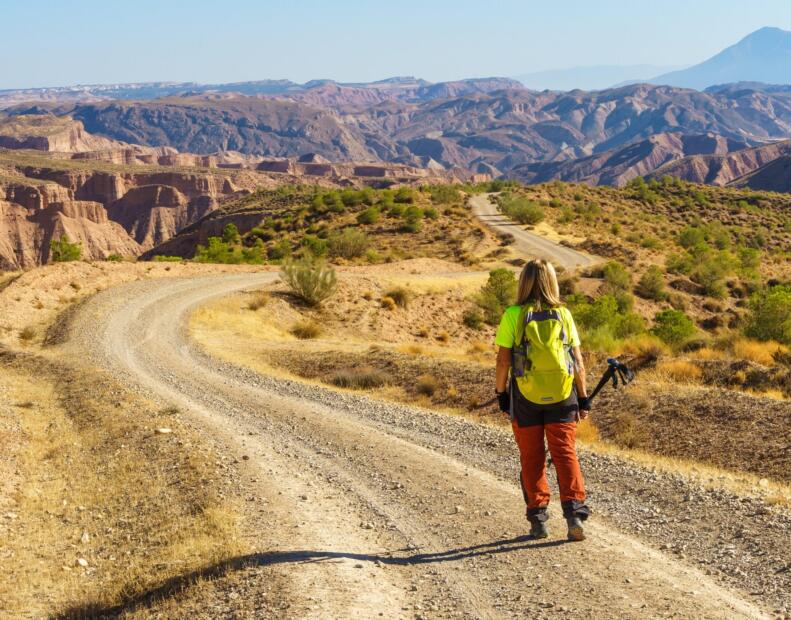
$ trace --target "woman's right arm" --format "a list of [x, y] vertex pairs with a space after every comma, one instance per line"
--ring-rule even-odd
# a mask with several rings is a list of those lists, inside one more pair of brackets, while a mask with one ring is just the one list
[[508, 380], [508, 376], [511, 364], [511, 349], [501, 346], [498, 347], [496, 366], [496, 391], [499, 393], [506, 391]]

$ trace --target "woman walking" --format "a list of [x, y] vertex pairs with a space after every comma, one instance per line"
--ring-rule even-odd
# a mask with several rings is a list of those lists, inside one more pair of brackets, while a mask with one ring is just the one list
[[591, 512], [585, 503], [585, 487], [575, 448], [577, 421], [589, 415], [590, 405], [586, 389], [585, 372], [578, 333], [571, 313], [561, 302], [556, 272], [552, 264], [544, 260], [532, 260], [525, 265], [519, 280], [517, 304], [508, 308], [501, 319], [495, 341], [498, 346], [496, 373], [496, 388], [500, 409], [510, 414], [514, 435], [520, 452], [521, 468], [520, 479], [533, 538], [544, 538], [548, 536], [546, 525], [550, 495], [546, 474], [545, 436], [557, 474], [563, 515], [567, 519], [569, 540], [584, 540], [583, 522]]

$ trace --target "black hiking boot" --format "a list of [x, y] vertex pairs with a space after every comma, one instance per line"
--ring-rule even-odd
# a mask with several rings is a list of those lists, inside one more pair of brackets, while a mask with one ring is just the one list
[[530, 522], [531, 523], [530, 536], [535, 539], [544, 539], [548, 537], [548, 533], [545, 522], [537, 519], [531, 519]]
[[567, 518], [568, 530], [568, 540], [573, 541], [581, 541], [585, 540], [585, 536], [582, 521], [579, 517], [574, 516]]

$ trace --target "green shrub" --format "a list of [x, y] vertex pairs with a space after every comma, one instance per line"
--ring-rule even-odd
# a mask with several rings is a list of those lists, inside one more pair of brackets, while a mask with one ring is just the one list
[[609, 261], [602, 269], [602, 276], [605, 282], [604, 291], [610, 294], [620, 291], [627, 291], [631, 289], [631, 275], [622, 264], [616, 261]]
[[228, 244], [238, 243], [240, 238], [238, 227], [233, 223], [229, 223], [223, 228], [222, 237], [222, 241]]
[[787, 345], [791, 345], [791, 285], [779, 285], [756, 293], [750, 298], [749, 311], [745, 327], [745, 335], [760, 340], [775, 340]]
[[439, 213], [436, 209], [432, 207], [429, 207], [424, 210], [424, 217], [429, 219], [434, 220], [438, 219], [439, 215]]
[[400, 227], [399, 230], [403, 232], [414, 233], [420, 232], [422, 228], [422, 224], [421, 220], [417, 219], [406, 220]]
[[199, 244], [196, 249], [194, 261], [202, 263], [238, 264], [242, 262], [242, 256], [239, 248], [223, 241], [221, 237], [214, 236], [209, 238], [206, 246]]
[[406, 187], [402, 187], [397, 189], [395, 193], [393, 198], [395, 203], [410, 204], [415, 202], [414, 191], [410, 188]]
[[281, 260], [290, 256], [292, 249], [291, 243], [286, 239], [281, 239], [278, 243], [268, 248], [267, 253], [269, 260]]
[[380, 217], [380, 212], [378, 208], [373, 206], [367, 208], [359, 213], [357, 216], [357, 220], [358, 224], [373, 224], [377, 222]]
[[403, 217], [405, 211], [405, 207], [400, 204], [392, 204], [388, 209], [388, 216], [395, 218], [399, 218]]
[[302, 240], [301, 245], [305, 248], [315, 257], [324, 257], [328, 251], [328, 241], [313, 235], [305, 235]]
[[440, 186], [432, 186], [429, 190], [432, 202], [439, 204], [452, 204], [461, 202], [462, 197], [459, 191], [455, 187], [446, 185]]
[[464, 325], [472, 329], [478, 330], [482, 328], [484, 320], [484, 318], [481, 313], [477, 310], [469, 310], [464, 313], [462, 320]]
[[538, 223], [544, 219], [545, 215], [543, 209], [540, 204], [532, 200], [522, 197], [518, 197], [502, 196], [499, 202], [499, 206], [502, 213], [521, 224], [533, 225]]
[[82, 247], [81, 243], [72, 243], [67, 235], [62, 235], [59, 240], [51, 240], [49, 245], [50, 249], [50, 257], [52, 262], [69, 262], [79, 260], [82, 254]]
[[693, 266], [693, 262], [691, 256], [686, 252], [670, 253], [666, 260], [666, 268], [669, 273], [688, 275], [692, 272]]
[[650, 331], [666, 343], [670, 345], [676, 346], [681, 344], [696, 333], [696, 328], [694, 323], [684, 312], [673, 309], [668, 309], [658, 312], [655, 316], [654, 321], [655, 325]]
[[475, 300], [483, 312], [485, 321], [491, 325], [497, 325], [506, 308], [514, 304], [517, 290], [517, 281], [513, 272], [507, 269], [501, 268], [490, 271], [487, 283], [482, 287]]
[[105, 259], [106, 261], [113, 262], [121, 262], [124, 260], [122, 256], [118, 254], [114, 253], [113, 254], [109, 254]]
[[152, 260], [155, 262], [179, 262], [183, 261], [183, 258], [179, 256], [161, 255], [155, 255]]
[[308, 255], [298, 260], [286, 262], [281, 269], [280, 278], [291, 288], [292, 292], [310, 306], [317, 306], [337, 291], [337, 279], [335, 271], [321, 260]]
[[637, 294], [646, 299], [651, 299], [659, 301], [664, 300], [667, 296], [665, 289], [664, 275], [662, 269], [656, 265], [652, 265], [647, 269], [638, 282], [636, 289]]
[[370, 245], [370, 241], [367, 235], [362, 231], [352, 228], [346, 228], [341, 233], [330, 236], [328, 247], [330, 255], [334, 257], [339, 257], [347, 259], [357, 258], [365, 254]]

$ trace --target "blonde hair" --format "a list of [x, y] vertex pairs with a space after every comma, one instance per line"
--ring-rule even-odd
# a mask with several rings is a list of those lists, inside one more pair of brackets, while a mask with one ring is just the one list
[[550, 308], [562, 305], [557, 277], [554, 266], [548, 261], [541, 259], [530, 260], [524, 267], [519, 278], [517, 301], [518, 305], [534, 304], [539, 311], [543, 307]]

